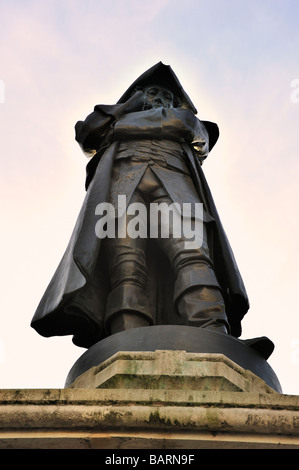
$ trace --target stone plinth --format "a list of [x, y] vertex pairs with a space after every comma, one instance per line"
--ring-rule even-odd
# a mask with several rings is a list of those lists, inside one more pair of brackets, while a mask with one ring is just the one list
[[229, 392], [225, 391], [156, 390], [66, 389], [45, 390], [0, 390], [0, 449], [209, 449], [299, 449], [299, 397], [272, 393]]
[[[104, 363], [120, 351], [131, 354], [134, 352], [147, 354], [159, 350], [165, 350], [170, 352], [177, 351], [185, 351], [189, 354], [221, 354], [243, 369], [250, 371], [261, 379], [270, 387], [278, 392], [282, 392], [279, 380], [267, 361], [274, 347], [273, 343], [267, 337], [256, 338], [249, 340], [240, 340], [231, 336], [207, 329], [176, 325], [158, 325], [147, 327], [130, 329], [110, 336], [96, 343], [81, 355], [69, 372], [66, 380], [65, 387], [71, 386], [80, 375]], [[167, 368], [168, 364], [165, 360], [162, 366]], [[188, 370], [191, 367], [189, 363]]]
[[119, 352], [101, 364], [93, 367], [74, 380], [70, 387], [81, 388], [97, 388], [120, 389], [125, 390], [130, 389], [147, 390], [151, 389], [172, 390], [195, 390], [218, 391], [275, 393], [273, 389], [266, 385], [264, 381], [251, 372], [242, 368], [222, 354], [187, 353], [186, 351], [172, 351], [134, 352]]
[[257, 376], [221, 354], [198, 354], [181, 351], [129, 352], [118, 352], [102, 364], [94, 367], [77, 377], [70, 388], [50, 390], [0, 390], [0, 448], [8, 449], [192, 449], [299, 449], [299, 396], [289, 396], [276, 392]]

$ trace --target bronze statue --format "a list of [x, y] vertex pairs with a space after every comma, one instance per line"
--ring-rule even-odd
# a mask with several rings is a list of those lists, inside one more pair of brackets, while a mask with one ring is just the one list
[[[105, 337], [132, 328], [153, 325], [187, 325], [210, 329], [237, 337], [241, 335], [241, 321], [249, 307], [246, 291], [231, 249], [221, 223], [201, 167], [219, 137], [217, 124], [196, 118], [197, 111], [171, 68], [159, 62], [139, 77], [127, 90], [116, 105], [97, 105], [89, 116], [76, 124], [76, 138], [85, 153], [92, 157], [87, 166], [86, 197], [67, 249], [38, 307], [31, 324], [42, 336], [65, 335], [72, 334], [75, 345], [88, 348]], [[199, 220], [201, 229], [200, 244], [189, 245], [190, 238], [183, 232], [177, 237], [171, 227], [167, 237], [162, 235], [165, 225], [165, 216], [156, 218], [155, 237], [148, 235], [151, 228], [150, 207], [163, 203], [176, 209], [188, 203], [191, 208], [190, 219], [196, 224]], [[148, 212], [137, 220], [142, 226], [138, 232], [147, 236], [130, 236], [129, 227], [134, 221], [134, 213], [124, 212], [129, 207], [144, 207]], [[103, 236], [108, 225], [117, 220], [112, 226], [113, 236]], [[113, 208], [110, 217], [102, 211], [103, 207]], [[202, 212], [194, 212], [193, 208], [201, 206]], [[119, 207], [120, 196], [125, 206]]]

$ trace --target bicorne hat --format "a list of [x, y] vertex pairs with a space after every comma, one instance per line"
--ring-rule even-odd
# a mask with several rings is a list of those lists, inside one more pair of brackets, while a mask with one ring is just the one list
[[[141, 89], [148, 85], [157, 85], [165, 87], [173, 93], [175, 97], [179, 98], [181, 103], [180, 106], [190, 109], [195, 114], [197, 114], [197, 110], [189, 97], [183, 88], [178, 78], [170, 66], [164, 64], [160, 61], [142, 74], [134, 81], [121, 97], [117, 103], [123, 103], [128, 100], [136, 89]], [[202, 121], [206, 127], [209, 134], [209, 150], [211, 150], [217, 141], [219, 136], [219, 131], [218, 127], [215, 123], [207, 121]]]

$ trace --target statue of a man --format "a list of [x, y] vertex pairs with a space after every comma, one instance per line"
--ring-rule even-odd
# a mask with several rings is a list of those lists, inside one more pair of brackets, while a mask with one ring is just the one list
[[[68, 247], [38, 307], [31, 325], [43, 336], [74, 334], [74, 344], [87, 347], [107, 336], [127, 329], [158, 324], [179, 324], [211, 329], [238, 337], [241, 333], [241, 320], [249, 307], [246, 291], [232, 252], [223, 229], [201, 167], [203, 162], [218, 139], [219, 132], [216, 124], [198, 119], [196, 109], [171, 68], [160, 62], [141, 75], [129, 88], [115, 105], [98, 105], [85, 121], [76, 123], [76, 138], [85, 153], [92, 157], [87, 166], [86, 196]], [[190, 236], [183, 229], [177, 236], [174, 224], [169, 223], [169, 210], [153, 220], [152, 207], [173, 208], [173, 220], [185, 220], [183, 208], [188, 206], [190, 220], [199, 234], [200, 243], [190, 243]], [[133, 233], [129, 229], [133, 222], [136, 229], [136, 208], [144, 207], [143, 217], [137, 219], [144, 229]], [[110, 218], [103, 219], [102, 207], [111, 207]], [[113, 227], [112, 236], [107, 232], [107, 226]]]

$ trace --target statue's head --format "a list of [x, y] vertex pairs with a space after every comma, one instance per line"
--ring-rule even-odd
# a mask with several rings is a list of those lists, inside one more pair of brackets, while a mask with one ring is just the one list
[[[191, 110], [194, 114], [198, 113], [190, 98], [183, 88], [178, 78], [170, 66], [159, 62], [145, 72], [134, 81], [121, 97], [117, 103], [124, 103], [137, 91], [142, 90], [145, 96], [144, 109], [148, 109], [154, 107], [164, 107], [185, 108]], [[211, 150], [217, 141], [219, 136], [219, 130], [217, 124], [207, 121], [202, 121], [207, 129], [209, 136], [209, 150]]]
[[174, 96], [172, 92], [168, 89], [159, 85], [149, 85], [143, 89], [144, 97], [144, 109], [159, 108], [159, 107], [170, 108], [174, 107]]
[[[118, 103], [122, 103], [129, 99], [136, 91], [141, 90], [145, 93], [145, 107], [154, 107], [160, 106], [167, 107], [181, 107], [191, 109], [196, 115], [197, 111], [187, 94], [182, 87], [177, 77], [170, 66], [165, 65], [161, 62], [158, 63], [138, 77], [126, 91], [119, 100]], [[154, 97], [153, 90], [159, 94], [163, 88], [164, 92], [159, 96]], [[160, 105], [159, 100], [163, 101], [165, 104]], [[156, 105], [154, 106], [153, 105], [156, 99]]]

